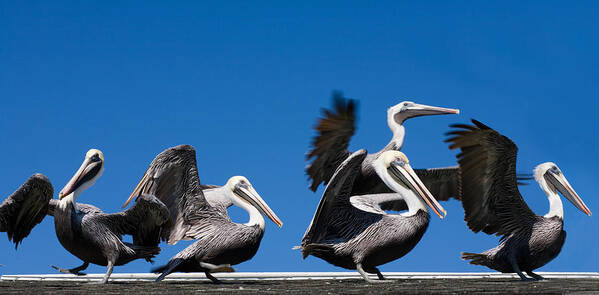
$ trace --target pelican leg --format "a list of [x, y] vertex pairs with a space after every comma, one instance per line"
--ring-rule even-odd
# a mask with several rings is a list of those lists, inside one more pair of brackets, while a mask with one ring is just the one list
[[[382, 280], [375, 280], [371, 279], [365, 271], [364, 271], [361, 263], [357, 263], [356, 266], [356, 267], [358, 271], [367, 282], [372, 283], [376, 283], [389, 282], [391, 281]], [[379, 273], [377, 269], [377, 277], [380, 272]], [[378, 278], [380, 279], [380, 277]], [[382, 274], [381, 275], [382, 277]]]
[[375, 268], [377, 276], [378, 276], [379, 280], [385, 280], [385, 278], [378, 268]]
[[226, 264], [216, 265], [204, 262], [201, 262], [199, 263], [202, 268], [208, 269], [208, 272], [212, 273], [223, 272], [235, 272], [235, 269], [231, 267], [231, 265], [230, 264]]
[[542, 276], [534, 273], [535, 272], [530, 271], [526, 271], [526, 272], [528, 275], [536, 280], [543, 280], [546, 279]]
[[109, 260], [108, 263], [107, 268], [108, 268], [106, 273], [102, 281], [101, 282], [102, 284], [106, 284], [107, 283], [109, 278], [113, 271], [114, 264], [115, 263]]
[[86, 269], [89, 265], [89, 263], [88, 262], [84, 262], [82, 265], [74, 268], [69, 269], [65, 269], [52, 265], [50, 266], [53, 268], [57, 270], [62, 273], [69, 274], [73, 274], [78, 276], [82, 276], [87, 274], [86, 273], [82, 273], [81, 271]]
[[226, 264], [216, 265], [204, 262], [199, 263], [202, 268], [207, 269], [205, 272], [206, 277], [212, 281], [213, 283], [218, 284], [223, 283], [211, 274], [211, 273], [224, 272], [233, 272], [235, 271], [231, 266], [230, 264]]
[[537, 279], [535, 279], [526, 277], [522, 272], [519, 267], [516, 261], [515, 256], [514, 258], [512, 254], [509, 258], [509, 261], [512, 266], [513, 269], [518, 275], [521, 279], [523, 281], [532, 281]]
[[210, 272], [206, 271], [205, 273], [206, 277], [210, 279], [214, 284], [221, 284], [222, 282], [215, 277], [210, 274]]

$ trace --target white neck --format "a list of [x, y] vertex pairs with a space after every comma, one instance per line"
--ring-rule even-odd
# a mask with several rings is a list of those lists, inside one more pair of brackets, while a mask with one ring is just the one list
[[426, 205], [423, 200], [419, 197], [411, 190], [399, 184], [393, 180], [384, 167], [379, 161], [375, 165], [375, 169], [377, 173], [386, 185], [401, 196], [400, 199], [403, 199], [406, 203], [408, 208], [408, 212], [401, 213], [401, 215], [407, 217], [415, 215], [419, 210], [423, 210], [424, 212], [428, 212]]
[[76, 191], [59, 200], [58, 205], [61, 210], [66, 210], [69, 204], [72, 204], [74, 209], [76, 210], [76, 200], [78, 196], [78, 193], [76, 197]]
[[561, 199], [555, 189], [551, 189], [544, 178], [545, 177], [538, 177], [536, 179], [540, 186], [547, 196], [550, 204], [549, 212], [543, 216], [549, 218], [554, 217], [558, 217], [563, 219], [563, 207]]
[[226, 189], [227, 193], [229, 197], [233, 202], [236, 205], [242, 208], [249, 213], [249, 221], [243, 225], [251, 226], [258, 225], [263, 231], [265, 228], [265, 221], [261, 213], [253, 206], [245, 201], [242, 200], [238, 197], [229, 189]]
[[393, 136], [391, 140], [387, 146], [388, 148], [396, 150], [401, 150], [404, 141], [405, 135], [405, 127], [402, 125], [396, 123], [391, 119], [389, 122], [389, 127], [393, 133]]

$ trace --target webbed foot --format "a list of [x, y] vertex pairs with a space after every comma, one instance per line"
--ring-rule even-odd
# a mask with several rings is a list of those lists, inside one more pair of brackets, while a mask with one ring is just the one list
[[52, 265], [50, 266], [53, 268], [57, 270], [62, 273], [69, 274], [77, 275], [78, 276], [83, 276], [87, 274], [82, 272], [80, 272], [88, 267], [88, 263], [87, 262], [82, 265], [81, 266], [69, 269], [65, 269]]
[[527, 274], [535, 280], [544, 280], [545, 278], [540, 275], [536, 274], [531, 271], [527, 271], [526, 274]]

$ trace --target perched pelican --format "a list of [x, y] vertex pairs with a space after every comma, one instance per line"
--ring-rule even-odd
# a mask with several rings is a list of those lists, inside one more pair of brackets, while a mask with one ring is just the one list
[[[104, 169], [104, 157], [101, 151], [92, 148], [87, 153], [83, 162], [79, 169], [59, 194], [59, 200], [52, 199], [49, 203], [48, 214], [54, 216], [55, 229], [58, 239], [65, 249], [83, 261], [83, 265], [70, 269], [64, 269], [52, 266], [61, 272], [82, 275], [81, 271], [87, 268], [90, 263], [107, 266], [107, 271], [101, 283], [106, 283], [111, 275], [114, 266], [123, 265], [133, 260], [142, 258], [148, 261], [160, 252], [159, 245], [161, 228], [169, 222], [169, 212], [165, 205], [153, 196], [143, 194], [129, 210], [112, 214], [103, 213], [99, 208], [87, 204], [75, 203], [79, 196], [83, 191], [92, 186], [101, 175]], [[122, 235], [133, 235], [133, 243], [123, 242]]]
[[[135, 197], [144, 193], [154, 194], [168, 206], [173, 225], [162, 232], [162, 238], [169, 244], [175, 244], [180, 240], [196, 240], [195, 242], [174, 256], [166, 265], [151, 270], [161, 274], [155, 281], [160, 281], [173, 272], [202, 272], [215, 283], [220, 282], [210, 273], [235, 271], [231, 266], [251, 259], [257, 251], [264, 233], [265, 221], [261, 214], [268, 216], [274, 223], [281, 227], [282, 223], [276, 215], [256, 192], [249, 181], [244, 176], [234, 176], [222, 187], [201, 185], [198, 174], [195, 150], [191, 145], [181, 145], [164, 150], [153, 160], [142, 179], [126, 202], [124, 207]], [[249, 213], [249, 222], [244, 224], [232, 223], [226, 208], [234, 204], [244, 209]]]
[[7, 232], [9, 241], [13, 240], [16, 249], [23, 239], [28, 236], [35, 225], [39, 224], [47, 214], [49, 202], [53, 195], [53, 187], [47, 177], [41, 174], [34, 174], [17, 190], [0, 204], [0, 232]]
[[[327, 184], [338, 166], [352, 153], [348, 150], [349, 142], [355, 131], [355, 101], [344, 99], [340, 92], [334, 92], [333, 95], [335, 111], [323, 110], [324, 117], [320, 119], [314, 129], [319, 133], [312, 141], [313, 149], [306, 155], [306, 160], [314, 159], [306, 168], [307, 175], [312, 179], [311, 190], [315, 192], [321, 182]], [[422, 116], [448, 114], [459, 114], [459, 110], [423, 105], [408, 101], [404, 101], [388, 109], [387, 118], [388, 125], [393, 133], [392, 139], [383, 149], [376, 153], [367, 155], [362, 163], [352, 189], [352, 194], [392, 193], [392, 191], [383, 183], [374, 170], [373, 163], [380, 154], [386, 151], [393, 150], [399, 151], [403, 145], [405, 133], [404, 121], [410, 118]], [[418, 176], [438, 200], [445, 200], [458, 195], [458, 171], [456, 166], [447, 168], [427, 169], [417, 169], [416, 172]], [[405, 203], [397, 201], [395, 210], [405, 210]]]
[[[419, 242], [429, 223], [429, 215], [426, 206], [430, 206], [441, 219], [446, 213], [413, 171], [406, 156], [400, 151], [386, 151], [378, 154], [372, 163], [373, 169], [386, 185], [396, 193], [357, 195], [352, 194], [351, 190], [363, 164], [368, 157], [366, 150], [359, 150], [348, 157], [337, 169], [326, 188], [312, 221], [304, 236], [300, 248], [304, 258], [310, 255], [318, 257], [334, 265], [349, 269], [357, 269], [366, 281], [373, 282], [366, 273], [375, 273], [381, 281], [385, 279], [376, 266], [398, 259], [408, 253]], [[400, 214], [388, 214], [382, 209], [398, 201], [407, 203], [408, 211]]]
[[[462, 253], [462, 259], [469, 260], [471, 264], [483, 265], [504, 273], [517, 273], [522, 280], [537, 280], [543, 278], [532, 271], [546, 264], [558, 255], [564, 243], [566, 234], [563, 228], [563, 210], [558, 191], [579, 209], [590, 216], [591, 212], [571, 186], [555, 163], [548, 162], [538, 165], [534, 170], [534, 177], [549, 199], [550, 205], [549, 212], [543, 216], [538, 216], [527, 206], [517, 188], [516, 171], [516, 162], [517, 146], [508, 138], [476, 120], [471, 120], [475, 125], [451, 125], [456, 129], [448, 133], [453, 136], [446, 141], [451, 142], [450, 149], [460, 148], [461, 152], [457, 157], [462, 172], [462, 202], [465, 212], [465, 220], [472, 232], [483, 232], [502, 236], [498, 246], [479, 254], [473, 253]], [[526, 277], [523, 272], [527, 273], [531, 278]]]

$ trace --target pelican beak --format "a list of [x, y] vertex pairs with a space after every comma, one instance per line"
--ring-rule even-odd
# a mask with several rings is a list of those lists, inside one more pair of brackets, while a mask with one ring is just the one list
[[444, 218], [447, 213], [445, 209], [441, 206], [422, 182], [418, 177], [409, 164], [408, 163], [393, 161], [389, 167], [388, 170], [395, 180], [408, 187], [420, 197], [425, 201], [425, 202], [441, 219]]
[[59, 198], [60, 200], [65, 197], [72, 193], [79, 188], [82, 184], [87, 182], [91, 180], [98, 175], [102, 166], [102, 160], [93, 161], [86, 157], [82, 164], [76, 173], [59, 193]]
[[124, 204], [123, 204], [121, 208], [125, 208], [134, 198], [140, 196], [144, 190], [146, 184], [151, 178], [148, 172], [150, 168], [148, 168], [144, 174], [144, 175], [131, 194]]
[[438, 107], [419, 104], [413, 104], [415, 105], [409, 107], [409, 111], [413, 114], [412, 117], [421, 116], [433, 115], [454, 114], [459, 114], [459, 109], [454, 109]]
[[265, 215], [274, 222], [277, 226], [282, 227], [283, 223], [270, 208], [266, 203], [254, 189], [250, 186], [246, 184], [236, 184], [233, 192], [243, 200], [247, 202], [251, 205], [258, 209], [261, 213]]
[[565, 197], [575, 206], [589, 216], [591, 216], [592, 213], [579, 196], [574, 190], [569, 183], [563, 174], [564, 173], [556, 173], [549, 170], [544, 175], [545, 179], [550, 183]]

